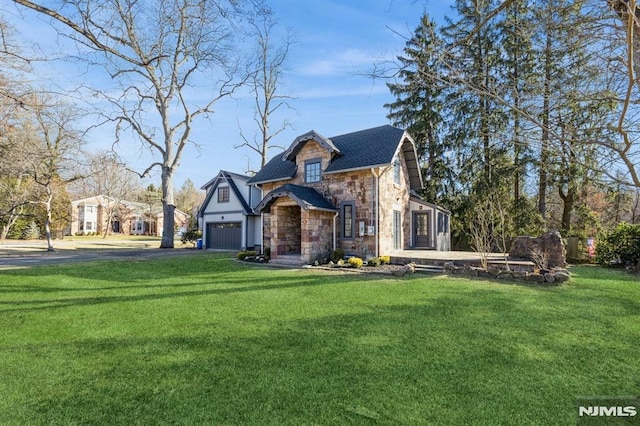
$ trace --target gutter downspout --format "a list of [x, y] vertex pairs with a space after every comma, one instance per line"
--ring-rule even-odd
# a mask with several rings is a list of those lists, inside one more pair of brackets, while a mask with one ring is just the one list
[[374, 176], [374, 182], [375, 212], [374, 232], [375, 250], [375, 257], [379, 257], [379, 196], [379, 175], [377, 175], [374, 168], [371, 168], [372, 175]]
[[333, 218], [333, 250], [335, 251], [337, 248], [336, 225], [337, 227], [337, 218], [339, 214], [339, 210], [338, 212], [336, 212]]
[[[264, 216], [263, 212], [260, 212], [260, 232], [259, 230], [260, 240], [261, 254], [265, 255], [264, 238]], [[253, 184], [250, 188], [250, 197], [252, 197], [252, 192], [251, 187], [255, 188], [256, 190], [261, 191], [261, 190], [258, 186], [258, 184]], [[253, 213], [255, 213], [255, 207], [251, 206], [251, 203], [250, 205]]]

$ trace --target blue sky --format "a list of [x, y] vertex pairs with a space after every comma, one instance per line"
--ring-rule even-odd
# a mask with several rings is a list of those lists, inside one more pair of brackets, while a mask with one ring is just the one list
[[[397, 56], [404, 46], [405, 39], [396, 33], [408, 37], [418, 24], [423, 11], [427, 11], [434, 19], [439, 20], [449, 12], [453, 0], [355, 0], [349, 1], [327, 0], [307, 1], [271, 0], [270, 4], [274, 10], [281, 29], [288, 28], [293, 32], [295, 42], [290, 48], [286, 70], [282, 81], [281, 92], [296, 97], [290, 104], [295, 109], [283, 110], [281, 117], [274, 117], [274, 124], [278, 124], [285, 118], [294, 126], [277, 136], [276, 144], [287, 146], [299, 135], [313, 129], [327, 137], [387, 124], [385, 104], [393, 100], [382, 80], [375, 81], [362, 75], [371, 70], [374, 63]], [[247, 148], [234, 149], [235, 145], [241, 144], [240, 127], [247, 136], [256, 130], [253, 124], [253, 98], [242, 91], [232, 99], [226, 99], [218, 103], [210, 120], [197, 123], [192, 138], [201, 148], [190, 147], [186, 149], [174, 182], [177, 189], [189, 177], [198, 188], [215, 176], [220, 169], [242, 173], [249, 167], [256, 169], [259, 165], [259, 156]], [[136, 169], [141, 170], [153, 159], [133, 141], [129, 146], [121, 143], [117, 149], [123, 158]], [[81, 76], [67, 63], [55, 62], [42, 67], [48, 75], [68, 79], [89, 78], [91, 73]], [[102, 149], [110, 147], [113, 140], [113, 129], [104, 128], [89, 135], [87, 148]], [[56, 35], [45, 28], [45, 24], [31, 21], [28, 15], [29, 27], [18, 27], [20, 32], [33, 34], [36, 27], [39, 34]], [[274, 149], [270, 151], [270, 157], [281, 151]], [[159, 173], [152, 180], [159, 184]]]

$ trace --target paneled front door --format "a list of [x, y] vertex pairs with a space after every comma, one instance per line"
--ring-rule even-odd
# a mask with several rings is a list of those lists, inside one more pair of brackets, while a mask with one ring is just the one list
[[413, 227], [414, 241], [414, 246], [417, 248], [433, 248], [433, 239], [431, 227], [431, 212], [425, 212], [423, 213], [414, 213]]

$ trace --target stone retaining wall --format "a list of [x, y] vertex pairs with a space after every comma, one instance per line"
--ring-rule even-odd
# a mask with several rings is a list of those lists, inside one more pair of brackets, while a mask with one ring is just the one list
[[549, 270], [536, 271], [532, 272], [507, 270], [508, 269], [491, 266], [486, 270], [469, 265], [462, 266], [458, 266], [451, 262], [444, 264], [445, 272], [455, 275], [503, 280], [528, 282], [542, 284], [558, 285], [570, 280], [570, 274], [566, 269], [560, 268]]

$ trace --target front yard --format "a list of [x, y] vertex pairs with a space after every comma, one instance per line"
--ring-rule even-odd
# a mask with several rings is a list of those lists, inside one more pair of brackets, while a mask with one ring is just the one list
[[235, 262], [222, 255], [209, 254], [142, 261], [110, 261], [0, 272], [0, 424], [567, 424], [577, 423], [577, 398], [584, 396], [610, 397], [636, 395], [640, 392], [640, 283], [636, 277], [592, 267], [575, 267], [571, 283], [558, 287], [522, 286], [443, 276], [416, 275], [402, 279], [312, 271], [288, 271]]

